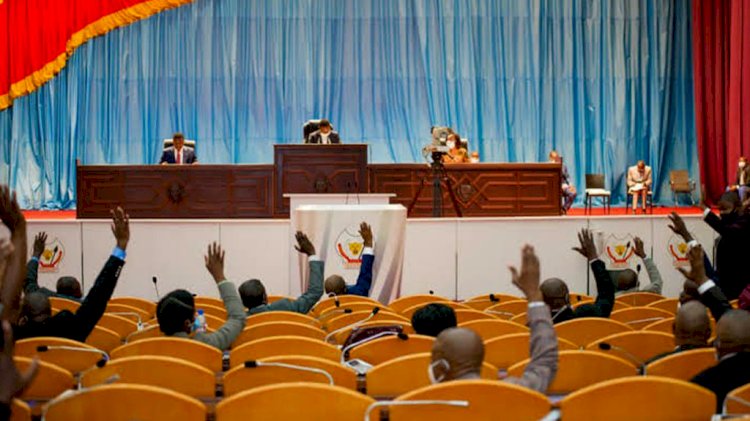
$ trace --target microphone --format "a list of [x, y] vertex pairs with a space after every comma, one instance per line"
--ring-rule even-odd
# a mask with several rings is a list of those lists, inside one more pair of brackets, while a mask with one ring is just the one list
[[598, 344], [599, 349], [605, 351], [609, 351], [613, 350], [618, 352], [622, 354], [630, 360], [636, 363], [638, 368], [642, 370], [644, 375], [646, 374], [645, 372], [644, 361], [639, 358], [627, 350], [621, 347], [604, 342]]
[[411, 401], [379, 401], [372, 404], [368, 407], [365, 413], [365, 421], [370, 421], [370, 413], [376, 409], [381, 407], [398, 406], [416, 406], [437, 405], [458, 407], [462, 407], [466, 408], [470, 405], [468, 401], [462, 400], [413, 400]]
[[276, 362], [266, 362], [254, 360], [249, 360], [244, 363], [245, 368], [273, 367], [278, 367], [301, 371], [309, 372], [318, 374], [322, 375], [326, 377], [330, 385], [334, 385], [334, 380], [331, 374], [324, 370], [316, 368], [292, 364]]
[[160, 301], [160, 294], [158, 288], [157, 281], [157, 277], [153, 275], [152, 280], [157, 297], [157, 301]]
[[402, 340], [408, 340], [409, 338], [408, 334], [402, 332], [384, 331], [351, 344], [350, 344], [341, 350], [340, 364], [345, 365], [347, 360], [346, 359], [349, 351], [353, 348], [362, 344], [367, 343], [379, 338], [387, 336], [395, 336]]
[[109, 360], [109, 355], [105, 352], [97, 349], [89, 348], [81, 348], [70, 346], [57, 346], [41, 345], [36, 348], [37, 352], [43, 353], [56, 350], [60, 350], [91, 353], [100, 355], [102, 357], [95, 364], [94, 366], [80, 373], [79, 380], [79, 388], [80, 386], [80, 378], [82, 378], [84, 374], [93, 369], [97, 368], [101, 368], [105, 366]]
[[434, 295], [434, 291], [432, 290], [427, 291], [429, 292], [429, 295]]
[[[365, 323], [370, 320], [377, 315], [380, 310], [380, 307], [374, 307], [370, 315], [363, 319], [357, 322], [345, 326], [334, 331], [329, 333], [325, 338], [325, 342], [329, 342], [331, 337], [335, 337], [335, 335], [342, 331], [352, 328], [356, 327]], [[346, 310], [350, 310], [351, 313], [351, 309], [344, 309]]]
[[161, 327], [157, 324], [153, 324], [155, 325], [148, 326], [141, 330], [136, 331], [129, 334], [125, 339], [125, 343], [129, 343], [132, 336], [140, 332], [144, 331], [148, 331], [154, 329], [158, 329]]
[[354, 311], [350, 308], [346, 308], [344, 309], [337, 309], [326, 312], [324, 315], [318, 317], [318, 320], [321, 321], [326, 320], [330, 318], [334, 315], [345, 314], [350, 314]]
[[727, 415], [726, 401], [730, 400], [748, 408], [750, 408], [750, 401], [744, 399], [738, 396], [733, 396], [727, 395], [723, 406], [723, 410], [722, 413], [726, 415]]
[[120, 316], [129, 316], [133, 317], [134, 316], [137, 320], [137, 322], [138, 330], [142, 330], [143, 326], [142, 320], [139, 314], [134, 312], [113, 312], [109, 313], [105, 313], [108, 314]]
[[494, 294], [489, 294], [489, 298], [490, 302], [500, 302], [500, 298], [499, 300]]

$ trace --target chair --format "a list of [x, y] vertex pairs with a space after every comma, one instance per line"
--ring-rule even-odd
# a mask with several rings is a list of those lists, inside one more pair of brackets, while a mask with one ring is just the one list
[[[646, 208], [648, 213], [653, 214], [653, 190], [649, 189], [646, 196]], [[632, 205], [632, 195], [629, 191], [629, 187], [625, 186], [626, 190], [626, 199], [624, 203], [624, 208], [627, 213], [628, 208]]]
[[566, 339], [575, 344], [582, 347], [598, 339], [603, 338], [618, 333], [634, 331], [631, 327], [623, 323], [604, 318], [580, 318], [563, 322], [555, 325], [555, 329], [559, 338]]
[[[53, 337], [35, 337], [17, 341], [15, 345], [15, 356], [32, 358], [38, 356], [40, 360], [53, 364], [67, 370], [73, 374], [76, 374], [96, 365], [104, 356], [103, 352], [87, 344], [69, 339]], [[41, 352], [37, 349], [40, 347], [50, 347], [47, 351]], [[60, 347], [62, 346], [74, 349], [56, 349], [51, 347]], [[74, 348], [80, 348], [80, 352]]]
[[[303, 143], [307, 143], [311, 134], [320, 129], [320, 125], [321, 119], [311, 119], [303, 124]], [[331, 130], [333, 130], [333, 126], [331, 123]]]
[[373, 316], [372, 313], [372, 309], [369, 310], [361, 311], [345, 314], [341, 314], [323, 323], [323, 328], [330, 333], [345, 327], [369, 318], [368, 321], [389, 320], [396, 320], [410, 325], [410, 320], [403, 316], [390, 311], [382, 310]]
[[519, 314], [509, 319], [510, 322], [521, 325], [522, 326], [527, 326], [528, 322], [527, 313], [525, 312], [520, 314]]
[[[381, 303], [368, 297], [357, 296], [353, 295], [344, 295], [333, 298], [328, 298], [318, 302], [311, 310], [310, 314], [316, 317], [325, 312], [325, 310], [343, 305], [355, 303], [363, 303], [375, 306], [384, 307]], [[338, 302], [339, 306], [336, 306], [336, 302]]]
[[85, 343], [108, 353], [122, 344], [122, 339], [119, 334], [109, 329], [99, 326], [95, 326], [91, 333], [89, 334]]
[[569, 295], [571, 304], [575, 304], [582, 301], [594, 301], [595, 297], [589, 295], [578, 293], [570, 293]]
[[[586, 299], [577, 302], [571, 306], [574, 310], [584, 305], [588, 304], [592, 304], [596, 301], [593, 299]], [[626, 308], [630, 308], [631, 306], [619, 301], [615, 301], [613, 304], [613, 311], [624, 309]]]
[[455, 311], [457, 322], [460, 324], [478, 320], [499, 320], [499, 318], [485, 312], [480, 311], [471, 309], [459, 309]]
[[204, 317], [206, 321], [207, 329], [210, 333], [218, 329], [226, 323], [226, 319], [224, 319], [208, 314], [204, 313]]
[[528, 306], [528, 301], [519, 299], [514, 301], [509, 301], [491, 306], [485, 309], [485, 313], [491, 314], [498, 318], [508, 320], [519, 314], [527, 312]]
[[468, 401], [468, 407], [459, 407], [442, 405], [394, 406], [389, 407], [390, 421], [396, 421], [407, 420], [412, 421], [493, 420], [497, 419], [520, 420], [540, 420], [550, 411], [550, 405], [546, 397], [541, 393], [519, 386], [498, 381], [480, 380], [459, 380], [432, 385], [408, 393], [397, 398], [395, 402], [426, 400], [453, 400]]
[[672, 378], [680, 380], [689, 381], [696, 375], [717, 363], [715, 352], [714, 348], [703, 348], [683, 351], [664, 357], [652, 362], [645, 367], [644, 374], [652, 376], [660, 376]]
[[182, 359], [170, 357], [148, 355], [122, 358], [110, 361], [103, 367], [86, 372], [81, 379], [82, 386], [88, 388], [105, 383], [116, 376], [118, 383], [138, 384], [155, 386], [167, 389], [200, 399], [212, 399], [215, 395], [216, 376], [214, 372], [197, 364]]
[[422, 306], [435, 302], [439, 302], [444, 303], [450, 301], [450, 300], [444, 297], [437, 296], [433, 295], [411, 295], [407, 296], [401, 297], [389, 303], [389, 307], [396, 312], [400, 313], [410, 307], [421, 304]]
[[606, 213], [611, 213], [611, 192], [605, 188], [605, 179], [604, 174], [585, 174], [585, 193], [584, 197], [585, 213], [591, 213], [594, 199], [597, 198], [601, 198]]
[[277, 336], [248, 342], [233, 349], [230, 353], [230, 366], [235, 367], [242, 364], [248, 360], [258, 360], [266, 358], [289, 355], [301, 355], [317, 357], [336, 362], [340, 362], [341, 352], [337, 347], [318, 340], [308, 338], [293, 336]]
[[[259, 361], [260, 365], [250, 368], [244, 366], [244, 362], [225, 373], [223, 379], [224, 393], [226, 397], [235, 395], [243, 391], [272, 384], [302, 382], [319, 383], [329, 385], [331, 380], [336, 385], [353, 391], [357, 391], [357, 373], [352, 369], [335, 362], [321, 358], [308, 356], [288, 355], [277, 357], [265, 358]], [[267, 365], [262, 364], [285, 364], [321, 370], [330, 375], [331, 379], [323, 373], [303, 370], [298, 368]]]
[[493, 338], [516, 333], [528, 333], [529, 329], [526, 327], [510, 321], [500, 320], [475, 320], [459, 324], [460, 327], [471, 329], [481, 337], [483, 341], [486, 341]]
[[739, 300], [737, 299], [735, 299], [730, 301], [730, 306], [731, 304], [732, 308], [737, 309], [739, 308]]
[[[414, 314], [420, 309], [424, 307], [430, 303], [425, 303], [421, 304], [417, 304], [399, 312], [402, 316], [407, 318], [410, 320]], [[477, 311], [470, 308], [470, 307], [463, 304], [450, 301], [439, 302], [439, 303], [449, 307], [456, 311], [463, 310]]]
[[339, 316], [346, 313], [347, 311], [356, 312], [364, 312], [371, 313], [376, 307], [380, 309], [379, 311], [384, 312], [396, 313], [386, 306], [380, 304], [376, 304], [360, 302], [353, 303], [341, 304], [340, 307], [332, 307], [325, 310], [318, 315], [318, 319], [325, 324], [325, 321]]
[[138, 330], [138, 324], [128, 318], [111, 314], [105, 313], [100, 319], [97, 326], [110, 330], [116, 333], [121, 339], [125, 339], [129, 335]]
[[668, 421], [681, 420], [709, 420], [716, 409], [716, 398], [712, 392], [701, 387], [687, 382], [655, 376], [635, 376], [605, 381], [574, 392], [561, 400], [559, 404], [563, 421], [591, 419]]
[[648, 292], [633, 292], [620, 295], [616, 297], [616, 302], [622, 302], [630, 306], [634, 307], [645, 306], [656, 301], [662, 300], [666, 298], [662, 295]]
[[108, 303], [106, 309], [106, 313], [115, 313], [120, 316], [125, 317], [137, 322], [142, 322], [150, 319], [153, 317], [149, 313], [139, 308], [124, 304]]
[[220, 298], [205, 296], [194, 296], [194, 304], [197, 309], [204, 305], [211, 305], [216, 307], [223, 308], [224, 304]]
[[693, 194], [695, 188], [695, 182], [691, 179], [688, 170], [674, 170], [670, 172], [670, 186], [672, 193], [675, 206], [678, 204], [677, 197], [678, 194], [686, 194], [690, 197], [691, 205], [695, 205]]
[[200, 342], [189, 339], [168, 337], [143, 339], [121, 346], [112, 351], [110, 356], [113, 361], [121, 358], [137, 356], [163, 356], [177, 358], [194, 363], [213, 372], [222, 372], [222, 352], [216, 348]]
[[267, 303], [269, 304], [286, 299], [287, 300], [291, 301], [295, 301], [296, 299], [295, 297], [279, 295], [270, 295], [268, 296], [267, 297]]
[[647, 331], [660, 332], [668, 334], [673, 334], [674, 325], [675, 317], [666, 318], [649, 324], [640, 329], [643, 331]]
[[206, 316], [212, 316], [216, 318], [221, 320], [226, 321], [228, 315], [226, 310], [223, 306], [219, 307], [213, 305], [207, 304], [202, 304], [199, 306], [196, 305], [196, 310], [203, 310]]
[[196, 399], [170, 390], [146, 385], [124, 384], [110, 384], [78, 392], [70, 396], [51, 402], [43, 419], [50, 421], [84, 420], [91, 421], [127, 421], [131, 420], [148, 421], [205, 421], [207, 414], [206, 406]]
[[[74, 388], [75, 384], [75, 380], [72, 374], [65, 369], [44, 361], [39, 361], [39, 368], [36, 376], [31, 383], [22, 393], [19, 397], [26, 401], [49, 401], [67, 390]], [[21, 373], [26, 372], [33, 362], [32, 358], [20, 357], [14, 357], [14, 361], [16, 366]]]
[[750, 414], [750, 392], [750, 384], [746, 384], [731, 391], [727, 396], [724, 402], [724, 414]]
[[[590, 351], [573, 350], [559, 352], [558, 363], [558, 369], [554, 379], [546, 393], [554, 395], [565, 395], [593, 384], [616, 378], [638, 375], [637, 371], [630, 362], [617, 357]], [[508, 370], [508, 376], [521, 377], [531, 359], [527, 359], [512, 366]]]
[[624, 323], [637, 330], [657, 321], [674, 317], [674, 314], [662, 309], [651, 307], [632, 307], [630, 308], [613, 311], [610, 316], [610, 319]]
[[165, 337], [164, 333], [160, 330], [160, 326], [158, 325], [149, 326], [141, 330], [134, 332], [124, 339], [126, 343], [130, 343], [141, 340], [146, 339], [152, 338]]
[[483, 311], [487, 308], [500, 303], [508, 301], [512, 301], [521, 300], [521, 298], [516, 296], [511, 295], [507, 294], [498, 293], [494, 294], [488, 294], [472, 297], [461, 303], [472, 308], [476, 310]]
[[379, 320], [369, 321], [355, 326], [351, 326], [341, 330], [333, 336], [332, 342], [336, 344], [343, 344], [356, 328], [360, 330], [372, 327], [391, 326], [399, 326], [402, 328], [402, 332], [409, 335], [416, 334], [410, 322], [405, 322], [401, 320], [393, 318], [384, 318]]
[[62, 311], [62, 310], [66, 310], [70, 311], [74, 313], [78, 310], [81, 304], [79, 302], [63, 298], [57, 297], [49, 297], [50, 306]]
[[[519, 333], [499, 337], [488, 340], [484, 342], [485, 350], [485, 361], [502, 370], [506, 369], [517, 363], [529, 358], [530, 342], [530, 333]], [[580, 348], [571, 342], [562, 338], [558, 338], [558, 351], [576, 350]]]
[[269, 311], [246, 317], [246, 327], [269, 322], [292, 322], [305, 324], [319, 328], [321, 327], [321, 323], [316, 319], [311, 316], [289, 311]]
[[673, 350], [675, 346], [673, 336], [666, 333], [645, 331], [634, 331], [615, 334], [602, 338], [596, 340], [586, 346], [586, 350], [594, 351], [618, 356], [631, 362], [639, 367], [645, 361], [657, 355], [668, 352]]
[[667, 311], [674, 315], [676, 314], [678, 309], [679, 303], [679, 298], [666, 298], [661, 300], [655, 301], [647, 305], [646, 307], [651, 308], [655, 308]]
[[364, 343], [353, 348], [349, 352], [349, 359], [357, 359], [362, 360], [374, 366], [401, 356], [427, 352], [431, 352], [434, 341], [434, 338], [422, 335], [409, 335], [403, 339], [396, 336], [389, 336], [383, 337]]
[[[165, 138], [167, 139], [163, 139], [163, 149], [166, 149], [173, 146], [173, 139], [171, 138]], [[191, 140], [185, 139], [184, 142], [184, 146], [190, 148], [195, 149], [196, 142], [195, 140]]]
[[11, 403], [11, 412], [10, 416], [9, 421], [31, 421], [32, 417], [31, 409], [28, 404], [18, 399], [13, 399]]
[[[430, 379], [427, 374], [427, 368], [431, 362], [431, 353], [419, 353], [396, 358], [377, 365], [366, 373], [366, 386], [367, 394], [377, 399], [391, 398], [431, 385]], [[497, 368], [484, 361], [480, 375], [485, 380], [498, 380]]]
[[299, 336], [323, 341], [326, 335], [324, 331], [309, 325], [290, 322], [269, 322], [259, 324], [245, 328], [235, 340], [232, 346], [236, 347], [251, 341], [268, 337], [279, 336]]
[[157, 305], [155, 302], [148, 300], [136, 297], [117, 297], [110, 299], [109, 303], [114, 304], [120, 304], [127, 305], [133, 307], [138, 308], [148, 313], [150, 317], [154, 317], [156, 313]]
[[242, 421], [254, 419], [262, 419], [284, 421], [291, 421], [303, 419], [310, 420], [322, 420], [361, 421], [368, 407], [375, 401], [371, 398], [343, 387], [301, 382], [269, 385], [256, 388], [233, 395], [225, 399], [216, 406], [216, 421]]

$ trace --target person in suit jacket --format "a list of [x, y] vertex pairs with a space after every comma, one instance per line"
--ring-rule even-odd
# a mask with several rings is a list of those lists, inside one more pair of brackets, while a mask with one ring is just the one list
[[639, 160], [636, 165], [629, 168], [627, 172], [627, 178], [628, 194], [632, 195], [633, 198], [632, 211], [634, 215], [637, 210], [638, 199], [641, 198], [642, 208], [642, 212], [646, 213], [646, 200], [652, 184], [652, 170], [650, 166], [647, 166], [643, 160]]
[[643, 364], [644, 367], [653, 362], [674, 354], [681, 352], [695, 349], [708, 348], [711, 335], [711, 325], [706, 306], [695, 300], [691, 300], [681, 305], [676, 314], [672, 329], [673, 329], [675, 348], [671, 351], [659, 354], [647, 360]]
[[341, 142], [338, 133], [332, 130], [330, 122], [326, 119], [322, 119], [319, 124], [319, 129], [316, 131], [310, 134], [306, 142], [310, 144], [340, 144]]
[[173, 146], [165, 149], [160, 160], [160, 164], [165, 164], [188, 165], [195, 164], [198, 162], [197, 157], [193, 148], [187, 147], [185, 145], [184, 135], [181, 133], [175, 133], [173, 136]]
[[373, 276], [372, 274], [374, 261], [373, 238], [371, 227], [366, 223], [362, 221], [359, 232], [363, 239], [363, 249], [361, 255], [361, 262], [359, 275], [355, 285], [346, 285], [345, 280], [339, 275], [331, 275], [325, 280], [324, 287], [326, 295], [355, 295], [367, 297], [369, 296]]
[[747, 194], [750, 189], [750, 166], [747, 165], [747, 159], [743, 156], [739, 158], [737, 173], [736, 182], [735, 186], [733, 186], [729, 189], [735, 189], [739, 192], [740, 200], [744, 200], [747, 198]]
[[561, 185], [562, 195], [564, 199], [563, 208], [563, 212], [567, 213], [572, 206], [576, 198], [577, 194], [576, 188], [572, 183], [570, 175], [567, 167], [563, 162], [562, 158], [557, 151], [554, 150], [549, 153], [549, 162], [561, 164]]
[[39, 232], [35, 238], [32, 256], [27, 265], [27, 269], [24, 287], [24, 294], [30, 294], [36, 292], [41, 293], [49, 297], [56, 297], [81, 302], [82, 294], [80, 282], [74, 277], [70, 276], [63, 276], [58, 279], [56, 285], [56, 292], [47, 288], [38, 286], [38, 271], [40, 259], [45, 249], [45, 245], [48, 235], [44, 232]]

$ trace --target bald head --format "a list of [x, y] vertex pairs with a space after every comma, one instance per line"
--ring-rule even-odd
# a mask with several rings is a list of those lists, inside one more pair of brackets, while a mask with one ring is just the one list
[[617, 289], [620, 291], [624, 291], [632, 289], [638, 287], [638, 274], [634, 270], [630, 269], [626, 269], [621, 271], [620, 271], [617, 277]]
[[711, 335], [711, 326], [706, 307], [698, 301], [690, 301], [681, 305], [675, 317], [674, 328], [675, 345], [680, 346], [685, 345], [706, 346]]
[[472, 330], [463, 328], [452, 328], [444, 330], [436, 339], [432, 349], [432, 363], [442, 360], [448, 363], [436, 365], [434, 369], [436, 378], [442, 378], [443, 381], [479, 378], [484, 357], [484, 346], [481, 337]]
[[565, 282], [558, 278], [549, 278], [543, 282], [540, 286], [544, 301], [550, 308], [553, 312], [557, 311], [566, 306], [569, 305], [569, 291]]
[[37, 292], [36, 292], [25, 295], [22, 306], [22, 310], [21, 317], [28, 323], [42, 323], [51, 316], [51, 306], [47, 295]]
[[337, 295], [346, 295], [346, 287], [345, 280], [339, 275], [330, 275], [325, 281], [324, 285], [326, 294], [333, 293]]
[[717, 324], [717, 342], [716, 346], [720, 357], [722, 357], [732, 353], [750, 351], [750, 312], [743, 310], [732, 310], [725, 312]]

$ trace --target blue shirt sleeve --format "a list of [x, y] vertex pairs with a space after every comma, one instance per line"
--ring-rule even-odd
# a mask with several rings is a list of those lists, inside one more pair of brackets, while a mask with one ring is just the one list
[[117, 258], [123, 261], [125, 261], [126, 257], [126, 251], [118, 247], [115, 247], [112, 253], [112, 256]]

